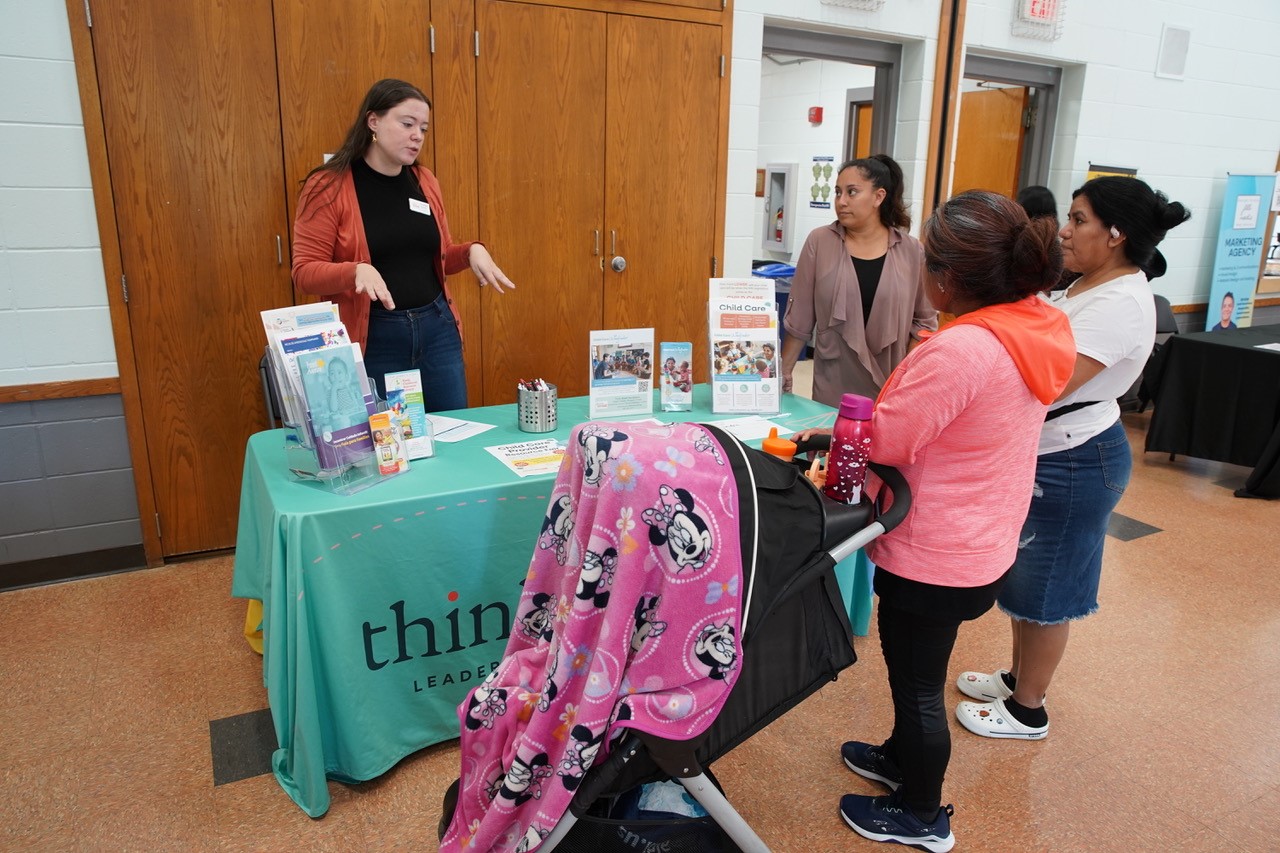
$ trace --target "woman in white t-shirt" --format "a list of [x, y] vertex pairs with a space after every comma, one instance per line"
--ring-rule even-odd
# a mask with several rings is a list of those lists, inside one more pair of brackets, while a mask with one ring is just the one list
[[1140, 377], [1154, 343], [1155, 318], [1153, 295], [1144, 270], [1169, 229], [1189, 219], [1190, 212], [1136, 178], [1107, 176], [1089, 181], [1075, 192], [1066, 224], [1060, 230], [1065, 268], [1081, 274], [1067, 289], [1048, 298], [1069, 317], [1078, 352], [1073, 377], [1050, 411], [1041, 431], [1033, 499], [1019, 542], [1018, 556], [996, 603], [1012, 618], [1012, 661], [1007, 671], [961, 673], [956, 686], [978, 702], [960, 702], [955, 714], [971, 732], [993, 738], [1040, 739], [1049, 729], [1043, 700], [1067, 645], [1070, 623], [1096, 611], [1104, 540], [1109, 518], [1129, 480], [1132, 459], [1116, 400]]

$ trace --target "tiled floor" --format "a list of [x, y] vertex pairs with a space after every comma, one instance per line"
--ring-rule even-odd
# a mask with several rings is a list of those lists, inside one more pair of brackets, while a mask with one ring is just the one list
[[[953, 755], [944, 795], [956, 805], [957, 850], [1026, 851], [1280, 850], [1280, 503], [1235, 499], [1245, 469], [1141, 453], [1143, 417], [1125, 416], [1137, 460], [1134, 479], [1108, 542], [1100, 614], [1077, 625], [1051, 695], [1052, 734], [1042, 743], [988, 741], [953, 726]], [[413, 755], [378, 780], [353, 787], [331, 782], [332, 808], [323, 820], [308, 819], [262, 771], [271, 736], [258, 659], [241, 638], [244, 603], [230, 598], [231, 557], [221, 556], [112, 577], [0, 594], [0, 850], [96, 851], [139, 850], [349, 851], [434, 848], [441, 793], [457, 772], [455, 747], [448, 743]], [[835, 812], [840, 793], [877, 790], [844, 769], [837, 754], [842, 739], [883, 737], [891, 711], [875, 634], [857, 642], [861, 660], [838, 680], [715, 765], [731, 800], [775, 851], [877, 850], [845, 828]], [[994, 612], [962, 629], [952, 669], [1007, 665], [1008, 622]], [[210, 738], [221, 750], [216, 769]]]

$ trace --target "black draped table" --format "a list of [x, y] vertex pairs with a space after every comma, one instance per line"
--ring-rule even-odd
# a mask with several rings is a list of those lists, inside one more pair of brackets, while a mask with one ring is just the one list
[[1254, 468], [1244, 487], [1235, 493], [1241, 497], [1280, 498], [1280, 350], [1260, 348], [1264, 344], [1280, 345], [1280, 324], [1172, 336], [1165, 345], [1168, 349], [1156, 396], [1156, 404], [1147, 434], [1145, 450], [1185, 455]]

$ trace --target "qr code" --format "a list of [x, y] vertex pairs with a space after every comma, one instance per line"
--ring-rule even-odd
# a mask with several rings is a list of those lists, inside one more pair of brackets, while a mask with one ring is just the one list
[[650, 391], [650, 384], [649, 380], [639, 380], [637, 383], [637, 391], [641, 393], [646, 393]]

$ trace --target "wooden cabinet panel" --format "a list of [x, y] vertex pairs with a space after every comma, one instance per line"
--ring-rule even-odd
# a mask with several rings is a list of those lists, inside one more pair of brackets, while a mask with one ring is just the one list
[[654, 327], [656, 340], [693, 341], [696, 381], [707, 381], [707, 282], [715, 249], [720, 89], [720, 28], [707, 25], [615, 15], [609, 18], [608, 120], [606, 166], [606, 224], [618, 234], [618, 253], [628, 261], [624, 272], [614, 272], [606, 255], [604, 328]]
[[128, 283], [128, 313], [153, 483], [165, 556], [233, 546], [243, 455], [247, 435], [264, 427], [265, 416], [256, 367], [264, 345], [258, 311], [290, 302], [288, 264], [277, 262], [277, 237], [288, 239], [270, 0], [250, 0], [235, 4], [200, 2], [177, 5], [159, 0], [95, 4], [92, 36], [123, 267]]
[[[296, 213], [297, 195], [304, 177], [340, 146], [366, 92], [375, 81], [388, 77], [406, 80], [430, 95], [430, 19], [427, 0], [369, 0], [357, 4], [335, 0], [274, 0], [276, 66], [279, 78], [280, 125], [283, 129], [285, 171], [289, 190], [290, 218]], [[420, 160], [429, 167], [433, 164], [434, 140], [429, 133]]]
[[[475, 14], [473, 0], [431, 0], [431, 18], [435, 34], [435, 52], [431, 58], [432, 67], [430, 95], [434, 106], [429, 139], [435, 139], [435, 172], [441, 186], [452, 236], [459, 241], [479, 239], [478, 214], [476, 112], [476, 59], [474, 55]], [[478, 406], [482, 402], [483, 326], [480, 310], [484, 293], [469, 269], [449, 276], [450, 289], [463, 324], [464, 359], [467, 368], [468, 399]], [[496, 261], [502, 266], [507, 261], [500, 253]]]
[[[478, 74], [481, 234], [521, 288], [509, 296], [486, 295], [484, 310], [485, 403], [509, 402], [520, 376], [542, 376], [559, 385], [562, 396], [587, 392], [586, 345], [591, 329], [653, 326], [657, 340], [693, 340], [700, 378], [706, 379], [706, 279], [710, 277], [716, 230], [716, 191], [720, 165], [721, 29], [711, 25], [509, 2], [484, 2], [478, 11], [482, 45]], [[616, 255], [627, 262], [622, 273], [611, 268]]]
[[483, 293], [484, 403], [492, 404], [514, 400], [516, 380], [538, 376], [558, 385], [561, 396], [586, 394], [588, 331], [601, 327], [601, 255], [595, 253], [596, 231], [603, 231], [606, 16], [598, 13], [506, 2], [481, 2], [477, 11], [482, 48], [477, 72], [479, 157], [480, 235], [518, 288], [505, 294]]

